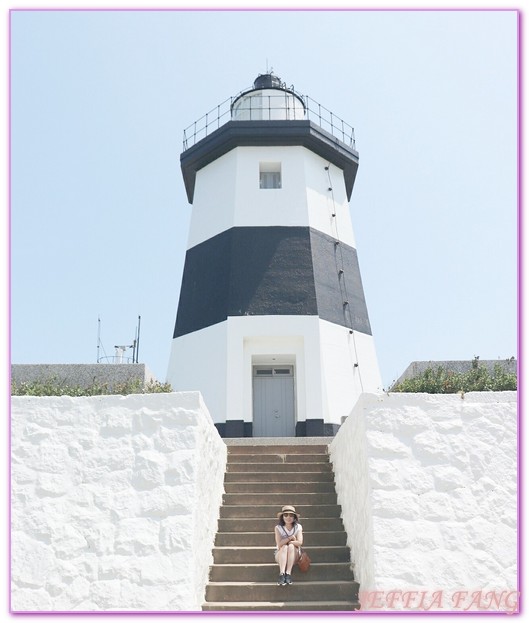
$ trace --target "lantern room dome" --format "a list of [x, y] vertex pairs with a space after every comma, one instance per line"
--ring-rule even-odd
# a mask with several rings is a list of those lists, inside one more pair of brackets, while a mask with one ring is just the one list
[[259, 74], [255, 81], [253, 85], [254, 89], [273, 88], [281, 88], [282, 84], [280, 78], [272, 73], [265, 74]]
[[279, 77], [271, 73], [260, 74], [255, 80], [252, 88], [242, 93], [234, 99], [231, 108], [231, 117], [233, 121], [292, 120], [301, 120], [305, 118], [305, 104], [302, 97], [286, 87]]

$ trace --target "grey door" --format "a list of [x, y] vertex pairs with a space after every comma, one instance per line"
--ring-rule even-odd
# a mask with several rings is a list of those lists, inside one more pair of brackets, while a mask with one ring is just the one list
[[253, 437], [288, 437], [295, 436], [295, 414], [293, 366], [279, 366], [275, 367], [261, 366], [255, 366], [253, 372]]

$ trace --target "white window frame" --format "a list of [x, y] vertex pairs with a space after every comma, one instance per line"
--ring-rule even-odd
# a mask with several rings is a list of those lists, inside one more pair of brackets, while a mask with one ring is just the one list
[[259, 162], [259, 189], [277, 190], [282, 188], [281, 162]]

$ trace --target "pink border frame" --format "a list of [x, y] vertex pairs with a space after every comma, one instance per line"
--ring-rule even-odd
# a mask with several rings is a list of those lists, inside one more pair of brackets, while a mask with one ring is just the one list
[[[523, 266], [523, 156], [522, 147], [523, 125], [523, 62], [522, 13], [521, 9], [508, 7], [496, 8], [455, 7], [423, 8], [348, 8], [340, 7], [318, 8], [310, 7], [301, 9], [293, 7], [273, 8], [221, 8], [185, 7], [171, 8], [163, 7], [137, 8], [109, 7], [101, 8], [79, 7], [71, 8], [57, 7], [39, 8], [23, 7], [9, 10], [7, 29], [7, 55], [8, 63], [7, 82], [8, 104], [7, 153], [8, 183], [7, 194], [8, 200], [6, 237], [8, 302], [7, 355], [9, 389], [11, 384], [11, 310], [10, 306], [11, 296], [11, 135], [11, 17], [13, 13], [26, 12], [174, 12], [182, 11], [197, 12], [245, 12], [249, 11], [286, 12], [302, 11], [307, 12], [328, 12], [332, 11], [357, 12], [517, 12], [518, 62], [518, 104], [517, 109], [518, 143], [517, 149], [518, 157], [517, 179], [518, 183], [518, 217], [517, 248], [518, 252], [517, 281], [518, 289], [517, 312], [518, 331], [517, 348], [518, 401], [517, 410], [518, 437], [517, 448], [517, 486], [518, 556], [517, 560], [519, 600], [518, 609], [514, 614], [524, 613], [522, 588], [523, 566], [523, 516], [520, 492], [523, 485], [522, 471], [523, 467], [522, 452], [522, 416], [524, 402], [522, 388], [524, 368], [523, 361], [523, 279], [524, 275]], [[412, 616], [492, 616], [497, 615], [506, 616], [506, 612], [490, 611], [451, 611], [447, 612], [401, 611], [217, 611], [13, 611], [11, 605], [11, 468], [11, 409], [10, 390], [8, 390], [7, 400], [8, 426], [8, 526], [8, 557], [7, 566], [9, 615], [14, 616], [36, 615], [41, 616], [143, 616], [156, 615], [175, 616], [188, 615], [211, 616], [345, 616], [393, 616], [397, 615]]]

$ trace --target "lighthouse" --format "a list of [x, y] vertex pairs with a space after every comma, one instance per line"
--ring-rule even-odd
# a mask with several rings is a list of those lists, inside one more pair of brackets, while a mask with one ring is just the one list
[[181, 166], [185, 188], [192, 212], [185, 262], [167, 377], [175, 391], [199, 390], [222, 437], [333, 436], [362, 393], [381, 391], [381, 379], [363, 289], [349, 207], [359, 162], [352, 127], [309, 97], [300, 94], [273, 73], [259, 74], [252, 87], [225, 101], [185, 130]]

